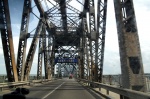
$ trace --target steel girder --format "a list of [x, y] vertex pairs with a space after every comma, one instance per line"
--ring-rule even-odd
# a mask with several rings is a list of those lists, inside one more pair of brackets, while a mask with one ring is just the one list
[[135, 14], [134, 10], [133, 1], [131, 0], [114, 0], [114, 4], [115, 10], [116, 19], [118, 34], [119, 45], [120, 55], [121, 66], [122, 76], [122, 86], [125, 88], [127, 88], [139, 91], [145, 91], [145, 81], [144, 76], [143, 65], [141, 55], [140, 45], [139, 40], [137, 28]]
[[87, 0], [86, 2], [85, 0], [84, 8], [87, 13], [86, 12], [87, 25], [86, 32], [85, 30], [87, 37], [86, 42], [88, 42], [87, 47], [87, 52], [86, 58], [89, 53], [89, 60], [87, 60], [87, 62], [89, 65], [89, 67], [87, 67], [91, 70], [88, 70], [90, 75], [89, 75], [90, 77], [89, 78], [93, 81], [97, 81], [102, 82], [102, 72], [103, 68], [104, 50], [105, 38], [106, 20], [107, 4], [107, 0], [97, 0], [97, 3], [96, 0]]
[[49, 70], [48, 65], [48, 54], [49, 50], [47, 50], [46, 43], [46, 29], [44, 24], [42, 28], [41, 37], [39, 39], [39, 45], [38, 60], [38, 64], [37, 68], [38, 66], [37, 75], [37, 79], [42, 79], [42, 59], [44, 54], [44, 65], [45, 75], [45, 79], [49, 79], [50, 77], [49, 76], [51, 75], [48, 74]]
[[[77, 55], [78, 51], [76, 46], [59, 46], [55, 48], [55, 58], [60, 59], [66, 59], [64, 58], [71, 59], [77, 59]], [[55, 64], [55, 66], [59, 64], [62, 64], [65, 69], [69, 75], [69, 73], [74, 73], [74, 72], [76, 69], [75, 64], [77, 63], [73, 63], [61, 62], [63, 63], [59, 63]], [[71, 67], [73, 68], [68, 68]], [[73, 41], [72, 43], [74, 43]]]
[[[53, 60], [52, 56], [55, 55], [53, 53], [53, 49], [54, 47], [52, 43], [53, 43], [53, 35], [55, 31], [55, 24], [53, 24], [53, 23], [48, 21], [48, 18], [47, 13], [45, 13], [40, 1], [38, 0], [34, 0], [35, 4], [36, 4], [39, 11], [41, 15], [42, 16], [46, 19], [45, 20], [44, 24], [46, 25], [46, 29], [48, 32], [48, 36], [46, 34], [45, 37], [42, 39], [45, 39], [44, 41], [45, 43], [43, 44], [46, 44], [46, 40], [45, 42], [47, 36], [48, 38], [48, 51], [43, 51], [44, 53], [44, 62], [45, 74], [45, 78], [50, 79], [51, 79], [51, 75], [55, 73], [53, 72], [52, 72], [54, 68], [53, 69], [53, 64], [54, 64], [52, 60]], [[41, 71], [36, 71], [39, 72]]]
[[24, 4], [22, 16], [21, 27], [20, 31], [20, 35], [18, 49], [17, 62], [17, 66], [18, 80], [21, 81], [19, 80], [23, 81], [24, 69], [26, 54], [27, 37], [29, 22], [30, 17], [31, 5], [31, 0], [24, 0]]
[[92, 79], [91, 74], [91, 70], [90, 63], [91, 63], [89, 49], [89, 45], [86, 43], [88, 43], [88, 39], [86, 37], [85, 42], [85, 47], [84, 51], [85, 55], [84, 54], [85, 60], [84, 58], [85, 63], [84, 61], [85, 65], [84, 63], [84, 68], [87, 70], [85, 71], [87, 76], [86, 78], [89, 80], [91, 80]]
[[[47, 45], [46, 41], [47, 43], [46, 36], [46, 28], [47, 27], [43, 26], [43, 51], [41, 52], [44, 52], [44, 67], [45, 75], [45, 79], [50, 79], [49, 71], [50, 72], [49, 70], [48, 59], [48, 52], [46, 51], [48, 48], [47, 49]], [[50, 50], [48, 50], [48, 51], [49, 51]]]
[[82, 13], [77, 9], [67, 3], [67, 8], [78, 14]]
[[[80, 47], [79, 47], [80, 52], [79, 52], [79, 57], [78, 57], [79, 78], [81, 78], [81, 79], [85, 79], [86, 77], [85, 77], [85, 72], [84, 71], [85, 70], [85, 66], [84, 65], [86, 64], [84, 63], [85, 61], [84, 60], [85, 60], [85, 53], [84, 53], [84, 49], [86, 46], [85, 45], [86, 42], [85, 42], [85, 35], [83, 30], [84, 30], [84, 23], [83, 22], [84, 20], [82, 19], [81, 24], [80, 24], [80, 27], [79, 27], [80, 29], [79, 29], [80, 31], [79, 32], [82, 32], [83, 34], [82, 34], [82, 37], [80, 38]], [[87, 74], [87, 73], [86, 73]], [[87, 75], [86, 76], [87, 76]]]
[[53, 39], [52, 51], [51, 54], [50, 59], [51, 71], [51, 75], [54, 76], [55, 66], [54, 59], [55, 61], [55, 39]]
[[97, 30], [99, 35], [98, 38], [97, 43], [98, 43], [96, 47], [98, 47], [98, 50], [96, 54], [98, 55], [95, 57], [99, 58], [97, 59], [98, 65], [98, 81], [101, 82], [102, 82], [103, 70], [104, 53], [105, 43], [105, 39], [106, 25], [107, 8], [107, 0], [100, 0], [102, 1], [98, 0], [98, 8], [97, 19], [97, 23], [98, 21], [97, 26], [98, 30]]
[[[60, 9], [59, 3], [55, 4], [57, 5], [53, 5], [55, 6], [51, 8], [47, 11], [45, 12], [48, 14], [49, 14], [56, 10]], [[72, 1], [73, 0], [67, 0], [66, 3], [68, 3]]]
[[38, 59], [37, 72], [37, 79], [42, 79], [42, 63], [43, 53], [44, 48], [43, 44], [44, 46], [44, 42], [43, 38], [45, 33], [43, 32], [45, 32], [44, 28], [45, 29], [43, 24], [42, 30], [40, 35], [42, 36], [39, 38], [39, 47], [38, 51], [39, 49], [38, 54]]
[[[52, 13], [48, 14], [48, 17], [61, 17], [61, 14], [59, 13]], [[77, 13], [67, 13], [67, 17], [79, 17], [79, 14]]]
[[64, 30], [64, 34], [67, 34], [68, 33], [67, 26], [67, 21], [66, 8], [66, 0], [60, 0], [59, 4], [60, 8], [61, 17], [62, 21], [62, 26]]
[[81, 65], [84, 70], [81, 71], [84, 71], [80, 73], [84, 73], [80, 75], [84, 75], [84, 79], [86, 79], [90, 80], [90, 75], [91, 75], [90, 71], [90, 67], [89, 52], [89, 44], [88, 46], [89, 42], [87, 36], [87, 32], [88, 34], [87, 30], [88, 30], [87, 26], [87, 22], [86, 17], [83, 17], [82, 19], [82, 23], [81, 24], [83, 36], [82, 37], [82, 44], [83, 42], [82, 46], [83, 60], [83, 65]]
[[[64, 1], [56, 1], [56, 5], [52, 5], [55, 7], [50, 8], [54, 10], [50, 10], [46, 11], [46, 13], [50, 20], [54, 23], [55, 23], [56, 26], [59, 27], [61, 26], [63, 31], [61, 32], [64, 33], [68, 33], [69, 30], [72, 30], [67, 27], [74, 26], [74, 25], [79, 26], [75, 24], [77, 24], [80, 23], [76, 20], [78, 19], [79, 21], [79, 15], [80, 11], [68, 4], [70, 2], [69, 0], [67, 1], [62, 0]], [[66, 13], [67, 10], [69, 13]], [[59, 29], [61, 28], [56, 28]], [[68, 11], [69, 10], [71, 11]]]
[[4, 55], [6, 67], [6, 70], [9, 83], [10, 82], [17, 82], [18, 80], [17, 70], [15, 61], [15, 57], [13, 43], [12, 33], [11, 26], [10, 15], [9, 11], [8, 0], [0, 0], [0, 25], [1, 36], [3, 48]]
[[35, 3], [39, 11], [40, 15], [40, 16], [45, 18], [45, 22], [44, 23], [46, 26], [47, 31], [51, 30], [50, 29], [55, 27], [55, 25], [51, 22], [48, 21], [48, 17], [46, 13], [45, 13], [40, 1], [38, 0], [34, 0]]
[[47, 67], [48, 73], [47, 72], [48, 76], [49, 80], [50, 79], [52, 75], [52, 70], [51, 72], [52, 68], [52, 64], [53, 66], [51, 58], [52, 59], [51, 57], [53, 48], [53, 39], [49, 34], [48, 41], [48, 48], [47, 57], [47, 61], [48, 69]]
[[25, 69], [24, 74], [24, 80], [27, 81], [29, 76], [32, 64], [33, 60], [37, 45], [38, 40], [38, 36], [39, 36], [42, 30], [43, 22], [44, 22], [43, 19], [40, 19], [38, 24], [37, 27], [36, 31], [35, 32], [34, 37], [30, 46], [30, 47], [26, 60], [25, 67], [24, 71]]

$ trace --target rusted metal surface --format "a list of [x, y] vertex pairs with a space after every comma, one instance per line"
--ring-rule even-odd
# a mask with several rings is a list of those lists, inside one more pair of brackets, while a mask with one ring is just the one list
[[140, 45], [139, 40], [137, 28], [135, 15], [134, 11], [133, 2], [132, 0], [114, 0], [115, 11], [118, 34], [118, 37], [120, 53], [121, 68], [122, 74], [122, 84], [124, 88], [127, 88], [139, 91], [145, 91], [145, 80], [144, 76], [143, 65], [141, 55]]
[[[52, 35], [55, 33], [52, 32], [52, 28], [54, 31], [55, 27], [54, 29], [55, 25], [51, 22], [50, 23], [46, 16], [44, 10], [40, 1], [38, 0], [33, 0], [35, 1], [35, 5], [36, 4], [41, 16], [43, 16], [45, 19], [44, 24], [47, 25], [42, 28], [46, 28], [46, 29], [45, 31], [44, 29], [43, 37], [42, 41], [43, 39], [43, 47], [44, 51], [43, 49], [44, 57], [44, 62], [45, 76], [46, 79], [51, 79], [52, 70], [51, 72], [52, 68], [51, 70], [52, 66], [52, 61], [49, 59], [51, 59], [51, 55], [49, 55], [53, 52], [51, 52], [52, 48], [51, 50], [52, 46], [52, 40], [51, 42], [52, 39]], [[49, 31], [48, 32], [48, 38], [47, 36], [48, 40], [48, 47], [47, 49], [46, 42], [46, 30]], [[38, 70], [37, 70], [37, 72], [42, 72]], [[46, 51], [48, 48], [48, 52]]]
[[[16, 68], [12, 38], [10, 18], [8, 6], [8, 1], [0, 0], [1, 3], [0, 8], [0, 12], [3, 17], [0, 17], [1, 27], [1, 34], [7, 72], [10, 81], [24, 80], [28, 80], [38, 40], [39, 40], [39, 54], [37, 74], [37, 79], [42, 79], [42, 58], [44, 54], [44, 60], [45, 78], [50, 79], [55, 73], [55, 67], [60, 66], [58, 75], [62, 73], [61, 68], [67, 71], [67, 73], [73, 74], [74, 72], [78, 72], [79, 76], [77, 77], [87, 79], [90, 81], [102, 82], [103, 68], [104, 55], [105, 41], [105, 37], [107, 9], [107, 0], [84, 0], [84, 4], [80, 3], [83, 7], [83, 11], [81, 12], [72, 6], [70, 4], [71, 0], [54, 0], [55, 4], [54, 4], [49, 0], [45, 2], [50, 2], [51, 8], [46, 11], [43, 7], [42, 1], [38, 0], [34, 0], [36, 6], [40, 14], [40, 19], [31, 9], [31, 0], [25, 0], [24, 4], [20, 34], [18, 51], [17, 64], [17, 70]], [[133, 5], [133, 0], [114, 0], [116, 18], [117, 24], [121, 63], [123, 87], [135, 90], [141, 91], [145, 91], [145, 80], [143, 76], [144, 73], [143, 70], [141, 54], [139, 41]], [[26, 61], [25, 61], [27, 34], [28, 33], [29, 17], [30, 11], [40, 20], [33, 38]], [[60, 63], [55, 62], [55, 58], [61, 59], [66, 58], [78, 58], [78, 63]], [[65, 55], [69, 55], [66, 57]]]
[[26, 60], [25, 67], [24, 71], [25, 69], [24, 74], [24, 80], [27, 81], [29, 76], [32, 65], [33, 60], [37, 45], [38, 39], [37, 37], [39, 36], [42, 30], [43, 23], [43, 19], [40, 19], [38, 24], [37, 27], [36, 31], [35, 32], [34, 37], [30, 46], [30, 47]]
[[45, 33], [43, 26], [42, 29], [39, 40], [39, 44], [38, 55], [38, 59], [37, 72], [37, 79], [42, 79], [42, 65], [43, 59], [42, 61], [43, 55], [43, 49], [44, 51], [43, 46], [43, 41], [44, 31]]
[[22, 19], [21, 24], [20, 35], [18, 48], [17, 63], [18, 80], [21, 81], [23, 81], [24, 73], [24, 69], [26, 54], [27, 39], [27, 37], [28, 29], [30, 16], [31, 4], [31, 0], [24, 0], [24, 4], [23, 8]]
[[[86, 24], [87, 28], [85, 29], [86, 33], [87, 36], [86, 36], [89, 48], [88, 50], [90, 59], [90, 61], [88, 61], [89, 65], [89, 69], [90, 75], [89, 75], [92, 81], [97, 81], [102, 82], [103, 63], [104, 57], [105, 38], [106, 22], [107, 5], [107, 0], [99, 0], [96, 2], [95, 2], [92, 0], [86, 0], [84, 4], [84, 9], [85, 11], [88, 10], [88, 12], [86, 12]], [[93, 10], [96, 9], [98, 10]]]
[[11, 82], [16, 82], [18, 81], [17, 70], [15, 60], [14, 48], [13, 44], [13, 40], [11, 26], [10, 15], [8, 3], [8, 0], [0, 0], [0, 16], [1, 14], [0, 21], [0, 26], [1, 36], [3, 48], [4, 56], [5, 60], [6, 70], [8, 78], [8, 81]]

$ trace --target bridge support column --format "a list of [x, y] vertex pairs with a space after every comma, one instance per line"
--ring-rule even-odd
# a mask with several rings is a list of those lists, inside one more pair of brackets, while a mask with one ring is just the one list
[[122, 76], [122, 86], [125, 88], [127, 88], [139, 91], [145, 91], [145, 83], [143, 67], [142, 59], [141, 54], [140, 45], [139, 41], [138, 32], [136, 24], [136, 20], [134, 11], [133, 2], [132, 0], [114, 0], [114, 4], [115, 10], [116, 19], [118, 34], [119, 45], [120, 55], [121, 66]]
[[[86, 78], [83, 76], [85, 76], [84, 69], [83, 56], [84, 52], [83, 54], [83, 50], [80, 50], [79, 57], [80, 55], [78, 63], [79, 68], [80, 72], [79, 70], [80, 74], [79, 74], [81, 79], [82, 79]], [[82, 40], [80, 37], [80, 48], [83, 49], [84, 44], [83, 46], [84, 43], [82, 42], [84, 42], [82, 37]]]
[[[88, 12], [86, 13], [87, 23], [87, 31], [88, 31], [87, 35], [89, 42], [90, 56], [89, 54], [90, 63], [89, 61], [90, 68], [90, 72], [92, 80], [93, 81], [102, 82], [103, 67], [104, 53], [105, 37], [106, 21], [107, 4], [107, 0], [88, 0], [85, 2], [85, 6], [85, 7]], [[86, 6], [87, 5], [88, 3], [88, 6]]]
[[34, 56], [36, 49], [38, 41], [38, 37], [41, 33], [43, 24], [42, 20], [43, 22], [43, 18], [41, 19], [40, 19], [38, 24], [37, 27], [37, 28], [34, 35], [30, 48], [26, 59], [25, 67], [24, 71], [25, 69], [24, 74], [24, 80], [27, 81], [29, 76], [33, 61]]
[[31, 0], [24, 0], [24, 3], [22, 16], [21, 25], [20, 34], [18, 46], [18, 50], [17, 61], [17, 67], [18, 79], [19, 81], [23, 81], [24, 77], [25, 60], [26, 56], [27, 39], [28, 37], [28, 29], [30, 16], [31, 8]]
[[4, 55], [5, 60], [6, 70], [9, 83], [10, 82], [17, 82], [18, 80], [17, 70], [15, 61], [15, 57], [13, 43], [12, 33], [11, 26], [10, 16], [9, 9], [8, 0], [0, 0], [0, 16], [1, 14], [0, 19], [0, 29], [2, 42]]

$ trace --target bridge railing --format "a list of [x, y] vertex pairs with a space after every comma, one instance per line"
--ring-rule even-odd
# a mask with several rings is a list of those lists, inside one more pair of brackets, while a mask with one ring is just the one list
[[[118, 86], [122, 86], [121, 75], [104, 75], [103, 77], [103, 81], [101, 81], [105, 84], [108, 84]], [[149, 93], [150, 91], [150, 75], [147, 75], [145, 74], [146, 88]]]
[[109, 85], [103, 84], [98, 82], [94, 82], [82, 79], [78, 80], [82, 83], [86, 84], [87, 86], [91, 86], [92, 84], [92, 88], [99, 88], [99, 93], [101, 93], [101, 90], [102, 88], [106, 90], [106, 94], [109, 95], [109, 92], [113, 92], [119, 95], [120, 95], [120, 99], [125, 99], [122, 97], [126, 97], [130, 99], [150, 99], [150, 94], [142, 92], [136, 91], [129, 89], [121, 88]]
[[37, 83], [42, 83], [47, 82], [52, 80], [46, 79], [42, 79], [44, 80], [38, 80], [26, 81], [14, 82], [0, 83], [0, 91], [3, 91], [4, 88], [14, 88], [18, 86], [22, 86], [23, 87], [25, 85], [33, 85]]

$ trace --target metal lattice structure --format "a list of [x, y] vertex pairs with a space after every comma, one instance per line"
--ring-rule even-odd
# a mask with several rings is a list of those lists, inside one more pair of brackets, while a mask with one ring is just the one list
[[[0, 25], [1, 35], [5, 60], [8, 79], [10, 82], [15, 81], [27, 81], [32, 67], [33, 60], [37, 47], [38, 49], [37, 79], [42, 79], [42, 60], [44, 57], [44, 70], [46, 79], [51, 79], [51, 77], [54, 77], [55, 72], [55, 68], [58, 67], [58, 73], [61, 77], [63, 67], [67, 74], [74, 74], [77, 78], [82, 79], [86, 79], [91, 81], [102, 82], [105, 41], [106, 20], [107, 12], [107, 0], [85, 0], [82, 2], [79, 0], [75, 1], [83, 7], [81, 11], [74, 7], [70, 5], [71, 0], [46, 0], [42, 1], [38, 0], [34, 0], [35, 5], [38, 10], [40, 14], [39, 16], [34, 13], [31, 6], [31, 0], [24, 0], [24, 5], [22, 15], [21, 27], [20, 34], [18, 50], [17, 59], [17, 66], [15, 63], [14, 52], [13, 47], [10, 18], [8, 4], [8, 0], [0, 0]], [[143, 74], [143, 70], [141, 54], [138, 36], [135, 16], [133, 4], [133, 0], [114, 0], [114, 4], [116, 17], [117, 26], [119, 43], [120, 53], [121, 66], [123, 79], [123, 87], [141, 91], [145, 91], [145, 84]], [[28, 33], [29, 19], [31, 13], [39, 19], [39, 23], [37, 25], [36, 30], [33, 36]], [[33, 38], [30, 47], [27, 57], [26, 56], [26, 46], [28, 38]], [[38, 46], [39, 41], [39, 48]]]
[[11, 25], [10, 16], [8, 2], [7, 0], [1, 0], [0, 3], [0, 15], [1, 15], [0, 19], [0, 23], [1, 27], [0, 26], [1, 34], [2, 43], [3, 45], [3, 49], [5, 61], [7, 73], [8, 78], [10, 82], [17, 81], [18, 81], [17, 70], [15, 60], [14, 50], [13, 43], [12, 32]]

